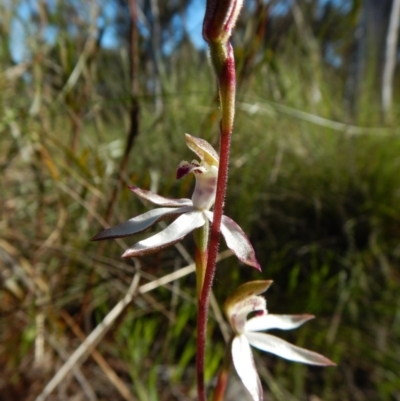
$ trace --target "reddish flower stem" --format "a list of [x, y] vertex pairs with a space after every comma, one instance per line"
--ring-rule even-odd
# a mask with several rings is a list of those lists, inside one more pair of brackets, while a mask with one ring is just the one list
[[231, 44], [210, 44], [211, 56], [218, 78], [222, 116], [220, 127], [220, 155], [216, 196], [208, 250], [208, 257], [206, 270], [202, 290], [198, 302], [197, 337], [197, 377], [198, 397], [199, 401], [206, 401], [206, 395], [204, 381], [205, 352], [207, 325], [209, 302], [215, 271], [220, 238], [220, 228], [223, 212], [228, 180], [230, 145], [234, 117], [235, 89], [236, 83], [235, 68], [233, 52]]
[[209, 302], [213, 279], [215, 274], [216, 260], [219, 247], [220, 233], [220, 228], [227, 185], [230, 142], [231, 134], [226, 135], [221, 135], [221, 148], [216, 200], [214, 210], [214, 215], [210, 238], [207, 268], [206, 271], [201, 295], [198, 301], [197, 330], [197, 375], [198, 397], [199, 401], [206, 401], [204, 381], [205, 347], [206, 341], [207, 323]]

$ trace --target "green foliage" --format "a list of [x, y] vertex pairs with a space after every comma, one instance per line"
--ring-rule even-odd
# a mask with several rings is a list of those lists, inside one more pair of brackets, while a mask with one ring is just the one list
[[[228, 293], [249, 278], [274, 279], [274, 285], [267, 291], [268, 308], [271, 313], [313, 313], [316, 319], [286, 338], [290, 341], [322, 353], [338, 363], [338, 367], [323, 370], [292, 364], [264, 355], [256, 362], [271, 372], [274, 380], [267, 383], [276, 400], [276, 388], [289, 399], [305, 400], [314, 395], [326, 401], [367, 400], [398, 400], [400, 384], [398, 369], [400, 357], [399, 247], [400, 217], [398, 180], [400, 141], [395, 125], [381, 127], [379, 112], [366, 104], [359, 120], [370, 124], [353, 134], [349, 126], [332, 127], [332, 121], [346, 121], [347, 111], [342, 109], [344, 77], [330, 66], [313, 64], [313, 58], [297, 46], [294, 33], [290, 33], [283, 47], [262, 49], [259, 63], [252, 64], [238, 92], [238, 108], [232, 150], [226, 213], [240, 223], [253, 242], [263, 269], [262, 275], [241, 266], [232, 258], [221, 262], [216, 275], [215, 294], [221, 305]], [[16, 386], [37, 380], [26, 372], [34, 360], [35, 316], [42, 311], [46, 316], [45, 325], [71, 353], [79, 343], [60, 315], [65, 311], [88, 333], [124, 295], [137, 266], [133, 261], [120, 261], [120, 253], [137, 238], [97, 245], [88, 241], [105, 223], [103, 219], [117, 181], [129, 125], [129, 66], [124, 51], [98, 49], [67, 96], [59, 97], [84, 47], [64, 34], [43, 62], [34, 57], [28, 74], [13, 80], [0, 76], [0, 187], [0, 258], [4, 274], [1, 301], [0, 361], [5, 376]], [[157, 113], [148, 73], [142, 65], [140, 84], [140, 128], [112, 212], [110, 223], [120, 222], [147, 209], [127, 188], [127, 184], [156, 188], [160, 194], [173, 197], [190, 196], [193, 183], [188, 179], [177, 183], [174, 171], [181, 160], [193, 157], [184, 144], [184, 133], [201, 136], [217, 146], [219, 113], [215, 106], [213, 78], [205, 57], [185, 42], [166, 62], [169, 82], [163, 82], [162, 113]], [[151, 293], [152, 299], [139, 295], [98, 347], [139, 400], [165, 400], [191, 396], [195, 387], [195, 282], [191, 276]], [[143, 283], [161, 276], [186, 263], [174, 247], [140, 261]], [[206, 378], [212, 382], [224, 353], [224, 345], [218, 324], [212, 319], [209, 326], [210, 341], [207, 355]], [[117, 399], [117, 393], [109, 383], [105, 387], [97, 376], [94, 363], [88, 360], [83, 367], [93, 387], [108, 399]], [[41, 371], [40, 384], [53, 376], [57, 361]], [[245, 65], [246, 46], [237, 51], [238, 65]], [[46, 352], [58, 361], [57, 354], [46, 341]], [[193, 245], [188, 239], [182, 244], [190, 251]], [[315, 89], [321, 93], [321, 100], [315, 101]]]

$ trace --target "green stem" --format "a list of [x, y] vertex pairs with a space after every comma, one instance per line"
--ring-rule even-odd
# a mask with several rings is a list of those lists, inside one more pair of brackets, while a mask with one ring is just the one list
[[227, 345], [227, 346], [222, 366], [219, 372], [218, 377], [217, 384], [215, 390], [214, 389], [213, 401], [223, 401], [228, 381], [229, 374], [229, 370], [231, 365], [232, 360], [231, 351], [231, 347], [232, 339]]
[[196, 280], [198, 298], [200, 298], [204, 281], [206, 271], [208, 255], [209, 226], [208, 219], [203, 226], [199, 228], [194, 231], [195, 249]]

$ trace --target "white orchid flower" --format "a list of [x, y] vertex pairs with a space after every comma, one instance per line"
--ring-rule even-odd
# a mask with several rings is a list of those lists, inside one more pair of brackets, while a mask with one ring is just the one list
[[[159, 233], [137, 243], [125, 251], [122, 257], [127, 258], [153, 253], [178, 242], [191, 232], [204, 225], [208, 221], [213, 222], [213, 212], [209, 210], [214, 204], [216, 191], [219, 160], [218, 154], [209, 143], [202, 139], [186, 134], [186, 142], [188, 147], [197, 154], [201, 161], [181, 162], [177, 170], [177, 179], [194, 172], [196, 180], [196, 185], [191, 199], [171, 199], [133, 186], [129, 187], [135, 194], [161, 207], [147, 212], [118, 225], [104, 230], [92, 238], [93, 241], [125, 237], [144, 231], [159, 221], [169, 217], [178, 217], [167, 227]], [[229, 217], [223, 215], [221, 225], [221, 233], [225, 240], [228, 247], [235, 253], [239, 260], [260, 270], [259, 264], [256, 259], [254, 250], [249, 240], [241, 228]]]
[[[254, 401], [261, 401], [263, 397], [262, 386], [255, 365], [250, 345], [263, 351], [268, 352], [289, 360], [313, 365], [328, 366], [336, 365], [327, 358], [315, 352], [307, 350], [291, 344], [275, 336], [258, 332], [264, 330], [275, 329], [290, 330], [298, 327], [314, 317], [308, 314], [300, 315], [278, 315], [268, 314], [266, 307], [266, 300], [259, 295], [268, 289], [272, 281], [252, 281], [241, 286], [226, 300], [224, 309], [234, 333], [231, 351], [233, 364], [244, 385], [250, 393]], [[255, 311], [255, 316], [247, 320], [247, 315]]]

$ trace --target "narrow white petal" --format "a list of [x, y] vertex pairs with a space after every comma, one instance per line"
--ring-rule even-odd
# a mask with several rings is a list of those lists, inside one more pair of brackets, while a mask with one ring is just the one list
[[193, 211], [182, 215], [176, 219], [173, 223], [157, 234], [151, 237], [137, 243], [133, 246], [125, 251], [125, 253], [121, 256], [126, 258], [148, 254], [152, 253], [174, 244], [179, 241], [184, 237], [195, 229], [205, 224], [205, 219], [202, 213], [198, 211]]
[[192, 206], [192, 200], [185, 198], [177, 199], [171, 198], [167, 198], [157, 194], [150, 191], [144, 190], [134, 186], [129, 186], [129, 189], [137, 195], [144, 199], [145, 199], [159, 206], [171, 207]]
[[250, 344], [255, 347], [266, 352], [268, 352], [289, 360], [308, 364], [326, 366], [333, 366], [335, 364], [327, 358], [315, 352], [304, 349], [291, 344], [281, 339], [271, 335], [263, 333], [251, 333], [249, 332], [245, 334]]
[[300, 315], [283, 315], [265, 314], [260, 316], [256, 316], [248, 320], [245, 325], [245, 331], [260, 331], [272, 329], [276, 329], [287, 330], [294, 329], [300, 326], [309, 320], [314, 318], [314, 316], [306, 314]]
[[[233, 251], [240, 261], [257, 269], [261, 271], [261, 268], [256, 258], [254, 250], [248, 238], [238, 224], [228, 217], [224, 215], [221, 222], [221, 233], [225, 240], [227, 247]], [[212, 223], [213, 217], [213, 213], [209, 211], [204, 212]]]
[[254, 401], [263, 401], [263, 393], [261, 384], [255, 365], [251, 349], [248, 341], [244, 335], [237, 335], [232, 342], [232, 360], [237, 373], [244, 385], [251, 395]]
[[192, 210], [192, 207], [187, 207], [175, 208], [159, 208], [151, 210], [140, 215], [116, 226], [104, 230], [91, 239], [94, 241], [108, 239], [126, 237], [141, 232], [150, 227], [157, 222], [170, 216], [182, 214]]

